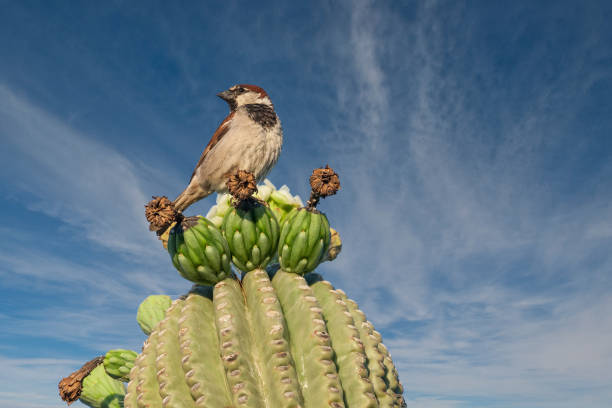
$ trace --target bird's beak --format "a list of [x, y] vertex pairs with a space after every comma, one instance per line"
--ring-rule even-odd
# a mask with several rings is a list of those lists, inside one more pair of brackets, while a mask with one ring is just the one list
[[226, 101], [227, 102], [229, 102], [234, 99], [234, 95], [231, 91], [227, 90], [217, 94], [218, 97]]

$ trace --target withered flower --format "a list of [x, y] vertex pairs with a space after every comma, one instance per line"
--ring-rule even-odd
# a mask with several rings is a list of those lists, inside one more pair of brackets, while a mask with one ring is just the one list
[[333, 195], [340, 189], [340, 184], [338, 175], [327, 164], [326, 167], [315, 169], [310, 177], [310, 184], [312, 189], [310, 198], [307, 203], [307, 208], [314, 210], [320, 198], [324, 198], [328, 196]]
[[324, 197], [335, 194], [340, 188], [339, 176], [327, 164], [326, 167], [313, 170], [310, 180], [312, 191], [320, 197]]
[[238, 202], [245, 201], [251, 198], [252, 194], [257, 191], [257, 187], [255, 178], [252, 173], [242, 170], [238, 170], [235, 174], [230, 175], [226, 183], [229, 192]]
[[101, 357], [97, 357], [86, 363], [79, 369], [61, 380], [58, 385], [60, 397], [69, 405], [79, 399], [82, 389], [82, 383], [85, 377], [87, 377], [91, 372], [91, 371], [104, 362], [104, 358], [102, 355]]
[[178, 213], [175, 209], [171, 201], [165, 196], [153, 196], [151, 201], [145, 205], [145, 215], [150, 224], [149, 230], [156, 231], [160, 235], [174, 222], [178, 220]]

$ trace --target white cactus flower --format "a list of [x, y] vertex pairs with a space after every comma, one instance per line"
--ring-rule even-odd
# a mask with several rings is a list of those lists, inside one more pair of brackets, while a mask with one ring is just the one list
[[268, 201], [270, 196], [274, 190], [276, 190], [275, 186], [267, 179], [264, 179], [264, 184], [260, 185], [258, 185], [258, 190], [254, 195], [258, 198], [264, 201]]
[[220, 227], [222, 224], [223, 218], [230, 208], [231, 202], [231, 195], [227, 194], [218, 194], [216, 202], [217, 204], [212, 207], [208, 212], [206, 216], [207, 219], [212, 222], [215, 226]]
[[[281, 222], [285, 215], [294, 208], [304, 207], [301, 199], [298, 195], [294, 196], [291, 194], [288, 186], [284, 185], [278, 190], [271, 181], [266, 178], [262, 184], [258, 185], [258, 191], [253, 195], [263, 201], [267, 202], [279, 221]], [[220, 227], [224, 217], [230, 209], [232, 199], [230, 194], [218, 194], [215, 205], [207, 212], [206, 218], [212, 222], [215, 226]]]

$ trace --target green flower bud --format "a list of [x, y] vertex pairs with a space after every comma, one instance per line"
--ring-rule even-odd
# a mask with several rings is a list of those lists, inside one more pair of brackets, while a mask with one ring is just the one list
[[294, 210], [288, 214], [285, 221], [282, 226], [278, 248], [278, 258], [282, 270], [295, 273], [302, 275], [314, 270], [319, 263], [323, 261], [327, 253], [331, 238], [329, 224], [326, 216], [322, 213], [316, 210], [311, 210], [304, 208]]
[[170, 306], [172, 302], [171, 298], [166, 295], [150, 295], [139, 305], [137, 313], [137, 322], [145, 334], [149, 335], [160, 321], [165, 317], [165, 312]]
[[184, 278], [196, 283], [204, 285], [213, 285], [222, 280], [231, 276], [230, 261], [230, 251], [227, 242], [217, 227], [204, 217], [189, 217], [176, 225], [171, 232], [168, 242], [168, 250], [175, 267]]
[[255, 202], [251, 202], [244, 207], [232, 208], [225, 216], [222, 227], [222, 231], [229, 245], [232, 256], [232, 261], [237, 268], [245, 272], [258, 268], [265, 268], [275, 255], [279, 236], [279, 225], [272, 211], [265, 206]]
[[107, 352], [105, 356], [103, 364], [107, 374], [116, 379], [125, 382], [129, 382], [129, 374], [134, 365], [134, 362], [138, 355], [135, 351], [122, 349], [115, 349]]
[[83, 380], [81, 393], [79, 398], [81, 402], [90, 407], [95, 408], [123, 408], [123, 402], [125, 393], [125, 389], [123, 383], [110, 377], [106, 372], [103, 365], [97, 365]]

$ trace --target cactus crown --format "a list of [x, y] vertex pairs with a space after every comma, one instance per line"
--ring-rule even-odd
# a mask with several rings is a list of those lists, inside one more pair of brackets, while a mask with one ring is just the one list
[[[77, 399], [94, 408], [185, 407], [230, 407], [275, 408], [279, 407], [348, 408], [405, 407], [396, 370], [379, 334], [353, 301], [319, 275], [311, 273], [323, 260], [333, 260], [340, 250], [341, 241], [337, 232], [331, 230], [326, 215], [315, 209], [320, 199], [335, 194], [340, 188], [339, 176], [328, 166], [313, 171], [310, 180], [312, 191], [306, 207], [283, 186], [279, 191], [268, 181], [258, 190], [253, 175], [241, 170], [230, 176], [226, 184], [230, 195], [222, 195], [206, 217], [183, 217], [166, 197], [153, 197], [145, 212], [153, 230], [166, 239], [172, 263], [183, 277], [196, 283], [189, 293], [173, 301], [167, 296], [150, 296], [138, 309], [138, 323], [148, 336], [140, 354], [126, 349], [111, 350], [102, 358], [96, 358], [60, 383], [60, 393], [69, 403]], [[244, 273], [239, 281], [232, 272], [230, 263]], [[126, 395], [119, 380], [128, 382]], [[279, 265], [265, 269], [277, 257]]]

